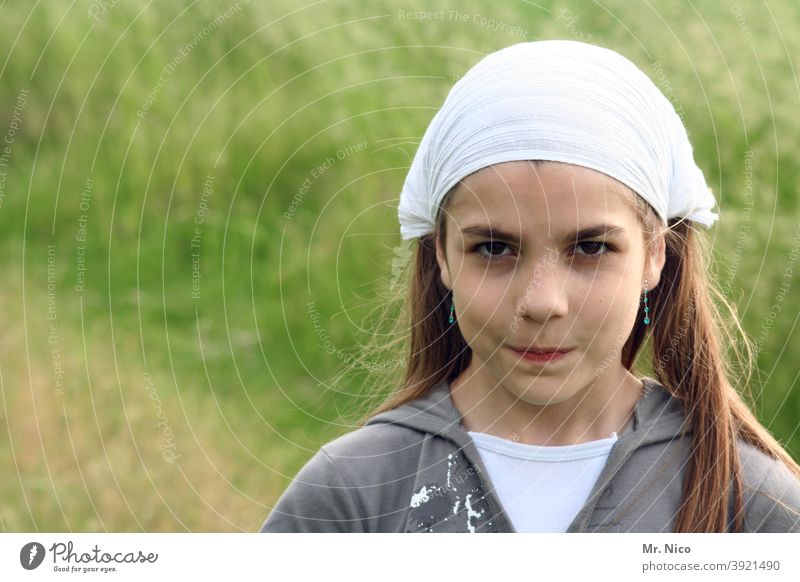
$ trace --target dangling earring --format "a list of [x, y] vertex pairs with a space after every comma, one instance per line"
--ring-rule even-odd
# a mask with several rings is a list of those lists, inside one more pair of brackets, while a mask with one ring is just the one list
[[644, 291], [644, 313], [645, 311], [644, 318], [644, 324], [647, 325], [650, 323], [649, 312], [648, 299], [647, 280], [645, 280]]
[[454, 303], [451, 298], [451, 306], [448, 321], [451, 324], [455, 321], [454, 316]]

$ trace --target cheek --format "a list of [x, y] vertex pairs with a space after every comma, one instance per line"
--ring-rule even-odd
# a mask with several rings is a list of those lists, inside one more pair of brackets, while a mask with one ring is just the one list
[[[455, 287], [460, 300], [464, 304], [469, 304], [470, 311], [474, 305], [477, 309], [487, 306], [498, 308], [512, 301], [512, 282], [509, 277], [499, 276], [489, 269], [473, 268], [461, 270]], [[488, 309], [490, 314], [492, 309]]]
[[588, 300], [580, 314], [581, 327], [591, 343], [591, 350], [604, 352], [613, 347], [621, 348], [629, 336], [635, 323], [638, 308], [637, 297], [628, 291], [612, 291], [595, 301]]
[[626, 315], [631, 309], [635, 309], [637, 298], [637, 292], [641, 287], [641, 275], [631, 268], [636, 264], [629, 259], [624, 261], [608, 262], [602, 267], [591, 273], [585, 273], [585, 277], [578, 277], [574, 278], [576, 297], [580, 297], [579, 302], [580, 308], [587, 317], [602, 320], [606, 318], [617, 319]]
[[[456, 299], [456, 313], [460, 311], [459, 326], [462, 334], [468, 342], [476, 338], [487, 338], [498, 334], [509, 333], [503, 331], [510, 325], [514, 310], [513, 299], [506, 286], [489, 282], [485, 280], [474, 286], [464, 284], [458, 286], [458, 295]], [[462, 279], [459, 283], [467, 283]]]

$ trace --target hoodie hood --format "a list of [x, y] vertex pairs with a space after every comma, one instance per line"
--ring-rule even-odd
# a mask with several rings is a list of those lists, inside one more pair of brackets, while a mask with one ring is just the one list
[[[460, 414], [452, 401], [449, 381], [443, 380], [421, 397], [394, 409], [377, 415], [368, 420], [365, 425], [386, 423], [398, 425], [447, 438], [460, 447], [466, 446], [471, 440], [464, 425]], [[644, 385], [642, 395], [635, 405], [633, 416], [633, 420], [619, 436], [619, 442], [635, 442], [636, 446], [641, 446], [673, 439], [684, 421], [684, 413], [681, 400], [669, 393], [665, 387], [652, 378], [646, 377], [641, 379]], [[690, 434], [692, 430], [687, 428], [686, 434]]]

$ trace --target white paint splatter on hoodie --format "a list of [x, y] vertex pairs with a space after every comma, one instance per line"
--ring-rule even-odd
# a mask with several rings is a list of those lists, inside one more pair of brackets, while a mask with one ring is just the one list
[[427, 486], [423, 486], [418, 493], [414, 494], [411, 499], [410, 507], [414, 508], [419, 507], [423, 503], [430, 501], [430, 492], [427, 488]]
[[483, 510], [479, 513], [473, 510], [470, 501], [472, 495], [471, 493], [466, 496], [465, 501], [465, 506], [467, 509], [467, 526], [470, 532], [471, 533], [475, 533], [475, 528], [474, 523], [470, 523], [470, 518], [479, 518], [483, 514]]

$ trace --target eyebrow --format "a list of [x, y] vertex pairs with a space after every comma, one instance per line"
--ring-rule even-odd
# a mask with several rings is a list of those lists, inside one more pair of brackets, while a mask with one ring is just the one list
[[[575, 232], [570, 233], [563, 237], [562, 242], [566, 244], [580, 239], [600, 237], [612, 238], [625, 235], [626, 230], [622, 227], [611, 224], [601, 224], [587, 227]], [[465, 227], [460, 230], [462, 235], [470, 235], [480, 237], [486, 237], [494, 239], [500, 239], [515, 242], [519, 242], [518, 235], [499, 228], [494, 228], [489, 225], [479, 224]]]

